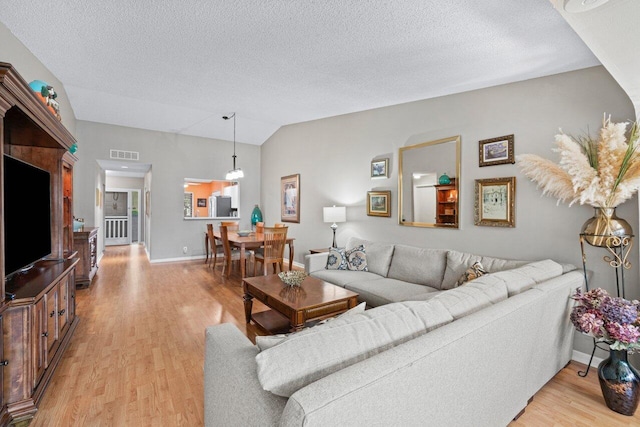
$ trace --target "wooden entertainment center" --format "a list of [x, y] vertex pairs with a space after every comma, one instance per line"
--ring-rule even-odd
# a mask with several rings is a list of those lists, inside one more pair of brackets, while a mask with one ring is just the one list
[[[0, 294], [0, 323], [3, 335], [0, 344], [0, 405], [0, 425], [25, 425], [30, 422], [79, 321], [75, 313], [75, 270], [78, 259], [73, 247], [73, 166], [77, 159], [69, 150], [76, 140], [36, 95], [11, 64], [0, 62], [0, 136], [2, 140], [2, 153], [23, 161], [49, 172], [51, 177], [51, 255], [45, 260], [38, 261], [30, 270], [15, 274], [8, 280], [5, 269], [4, 180], [0, 181], [0, 198], [2, 217], [0, 232], [0, 270], [2, 274]], [[3, 166], [0, 162], [0, 177], [4, 176]], [[28, 191], [25, 191], [25, 203], [28, 203]], [[30, 224], [15, 224], [26, 228]], [[11, 250], [21, 251], [20, 247]]]

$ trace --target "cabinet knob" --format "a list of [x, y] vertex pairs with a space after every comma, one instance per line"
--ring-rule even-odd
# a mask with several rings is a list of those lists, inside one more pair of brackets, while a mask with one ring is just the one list
[[48, 337], [49, 335], [49, 333], [48, 332], [44, 332], [43, 334], [42, 332], [42, 337]]
[[51, 318], [52, 317], [55, 315], [55, 310], [54, 310], [49, 314]]
[[8, 360], [3, 360], [1, 361], [0, 362], [0, 366], [6, 366], [10, 363], [9, 362]]
[[65, 315], [64, 314], [66, 310], [67, 309], [63, 309], [58, 312], [59, 316]]

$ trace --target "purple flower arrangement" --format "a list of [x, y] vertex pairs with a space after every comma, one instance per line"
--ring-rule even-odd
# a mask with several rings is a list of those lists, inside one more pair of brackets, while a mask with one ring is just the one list
[[610, 296], [606, 290], [599, 288], [584, 293], [578, 288], [572, 298], [577, 302], [570, 315], [570, 320], [578, 331], [594, 337], [600, 341], [609, 344], [611, 349], [633, 351], [640, 350], [640, 321], [638, 314], [640, 307], [640, 302], [636, 300], [630, 301], [623, 298]]

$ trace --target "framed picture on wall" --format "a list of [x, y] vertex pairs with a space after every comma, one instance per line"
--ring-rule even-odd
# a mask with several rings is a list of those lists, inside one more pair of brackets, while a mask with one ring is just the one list
[[514, 156], [514, 134], [479, 141], [479, 167], [503, 164], [511, 164], [515, 163]]
[[371, 161], [371, 178], [388, 178], [388, 166], [389, 158], [379, 159]]
[[300, 174], [295, 174], [293, 175], [285, 176], [281, 178], [281, 221], [284, 222], [300, 223]]
[[367, 194], [367, 215], [371, 216], [390, 217], [391, 215], [390, 204], [391, 206], [391, 191], [368, 191]]
[[515, 191], [516, 181], [515, 177], [507, 177], [503, 178], [479, 179], [475, 180], [474, 224], [480, 226], [509, 227], [515, 227]]
[[207, 199], [205, 198], [197, 198], [197, 207], [207, 207]]

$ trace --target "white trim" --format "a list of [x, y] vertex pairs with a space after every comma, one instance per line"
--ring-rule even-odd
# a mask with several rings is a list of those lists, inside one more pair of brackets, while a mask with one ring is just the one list
[[[573, 350], [572, 355], [572, 360], [576, 361], [577, 362], [585, 364], [585, 365], [588, 364], [590, 355], [586, 353], [580, 352], [576, 350]], [[601, 363], [604, 359], [598, 357], [594, 355], [593, 360], [592, 358], [591, 366], [596, 367]]]

